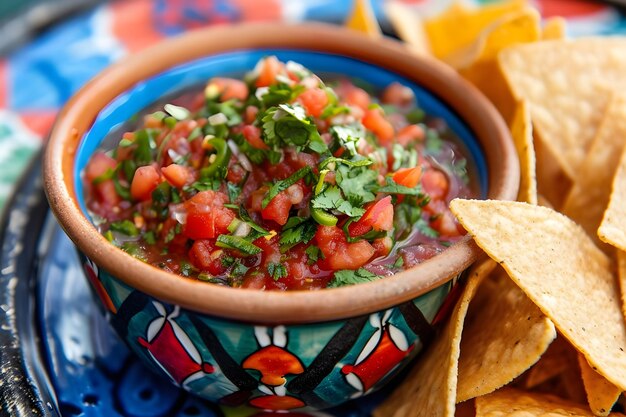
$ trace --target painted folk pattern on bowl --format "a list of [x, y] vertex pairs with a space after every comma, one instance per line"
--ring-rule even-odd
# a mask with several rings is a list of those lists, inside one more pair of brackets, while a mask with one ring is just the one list
[[94, 294], [101, 300], [110, 322], [128, 346], [155, 371], [179, 386], [204, 398], [228, 406], [246, 406], [263, 410], [296, 410], [328, 408], [341, 403], [347, 398], [356, 398], [376, 390], [412, 361], [435, 335], [437, 324], [447, 315], [447, 306], [452, 304], [458, 288], [457, 279], [435, 289], [414, 300], [384, 311], [348, 319], [313, 324], [268, 326], [222, 319], [187, 311], [177, 306], [161, 302], [124, 284], [81, 255], [84, 268]]

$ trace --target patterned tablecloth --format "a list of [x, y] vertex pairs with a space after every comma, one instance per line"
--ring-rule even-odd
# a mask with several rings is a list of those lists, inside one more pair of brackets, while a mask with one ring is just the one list
[[[247, 21], [274, 20], [300, 21], [315, 20], [340, 23], [347, 17], [351, 4], [351, 0], [117, 0], [100, 6], [52, 26], [31, 41], [0, 60], [0, 213], [19, 177], [36, 151], [42, 146], [59, 110], [77, 89], [103, 69], [125, 55], [141, 49], [161, 39], [203, 26]], [[568, 35], [575, 36], [626, 32], [626, 20], [615, 8], [584, 0], [535, 0], [544, 18], [560, 14], [568, 18]], [[402, 0], [407, 4], [427, 14], [436, 13], [454, 0]], [[374, 10], [384, 28], [387, 23], [382, 0], [373, 0]], [[479, 6], [490, 0], [465, 0], [467, 4]]]

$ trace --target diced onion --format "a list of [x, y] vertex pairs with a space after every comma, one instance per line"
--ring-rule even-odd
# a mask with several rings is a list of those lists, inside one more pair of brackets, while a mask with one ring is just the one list
[[220, 112], [216, 114], [209, 116], [208, 121], [211, 126], [213, 126], [225, 124], [229, 121], [226, 115]]

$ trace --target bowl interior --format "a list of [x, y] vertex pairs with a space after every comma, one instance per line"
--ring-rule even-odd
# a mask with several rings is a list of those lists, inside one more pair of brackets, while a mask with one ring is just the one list
[[425, 87], [419, 85], [400, 75], [372, 64], [357, 59], [339, 55], [312, 51], [298, 51], [283, 49], [262, 49], [248, 50], [244, 49], [205, 57], [176, 66], [136, 84], [125, 92], [118, 96], [102, 109], [85, 135], [78, 148], [74, 170], [74, 187], [82, 212], [87, 215], [80, 174], [93, 153], [111, 133], [118, 133], [120, 126], [148, 107], [164, 98], [173, 97], [182, 92], [194, 87], [201, 88], [208, 79], [215, 76], [231, 76], [240, 77], [246, 72], [253, 69], [258, 60], [265, 56], [274, 55], [284, 62], [291, 60], [300, 63], [325, 79], [326, 75], [345, 76], [363, 81], [377, 88], [383, 88], [395, 81], [411, 88], [415, 94], [418, 104], [428, 115], [444, 119], [450, 128], [460, 139], [460, 144], [468, 160], [468, 164], [472, 169], [470, 174], [476, 179], [477, 197], [485, 199], [488, 188], [488, 172], [483, 150], [474, 133], [452, 108]]

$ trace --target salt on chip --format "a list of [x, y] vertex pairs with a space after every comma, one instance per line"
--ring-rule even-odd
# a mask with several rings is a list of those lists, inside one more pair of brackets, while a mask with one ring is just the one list
[[[592, 417], [594, 416], [587, 407], [573, 402], [567, 401], [551, 395], [532, 393], [510, 388], [506, 388], [489, 395], [477, 398], [476, 401], [476, 417], [501, 417], [505, 416], [514, 417]], [[610, 416], [615, 417], [623, 417], [622, 413], [611, 413]]]
[[537, 362], [556, 336], [556, 331], [552, 323], [505, 274], [503, 270], [504, 279], [496, 280], [486, 280], [479, 289], [475, 301], [471, 303], [461, 341], [461, 353], [459, 361], [459, 377], [457, 393], [457, 403], [472, 398], [490, 393], [512, 381]]
[[522, 44], [505, 49], [499, 55], [499, 63], [516, 100], [527, 99], [531, 107], [531, 116], [540, 138], [552, 151], [558, 162], [569, 178], [574, 179], [583, 162], [590, 144], [595, 135], [603, 114], [610, 100], [611, 91], [623, 89], [626, 85], [626, 79], [623, 75], [626, 71], [626, 38], [585, 38], [573, 40], [559, 40]]
[[567, 29], [566, 19], [560, 16], [556, 16], [550, 18], [545, 21], [542, 29], [541, 40], [555, 40], [566, 39]]
[[[614, 95], [604, 116], [597, 133], [590, 147], [586, 157], [575, 178], [572, 187], [567, 195], [561, 211], [576, 222], [600, 245], [601, 243], [597, 235], [597, 230], [600, 225], [605, 209], [608, 205], [611, 192], [611, 183], [618, 166], [626, 138], [626, 96]], [[624, 230], [626, 233], [626, 222], [624, 222]]]
[[621, 390], [613, 385], [600, 375], [591, 367], [583, 356], [579, 354], [578, 359], [580, 369], [586, 393], [589, 406], [594, 414], [598, 416], [607, 416], [618, 399], [621, 394]]
[[456, 199], [451, 202], [450, 208], [460, 222], [484, 251], [505, 269], [510, 277], [553, 322], [558, 329], [601, 375], [622, 390], [626, 389], [626, 328], [620, 305], [619, 294], [610, 259], [601, 251], [578, 225], [565, 216], [548, 208], [517, 202], [482, 200], [464, 200]]
[[[612, 186], [608, 206], [603, 214], [602, 220], [597, 232], [600, 239], [604, 242], [608, 243], [621, 250], [626, 252], [626, 147], [622, 154], [612, 182]], [[623, 140], [625, 138], [617, 138]]]
[[510, 0], [473, 8], [468, 8], [459, 2], [453, 2], [449, 8], [439, 15], [424, 21], [424, 28], [427, 34], [432, 52], [436, 57], [443, 59], [470, 45], [486, 27], [502, 16], [523, 9], [527, 4], [527, 0]]
[[470, 301], [475, 294], [478, 287], [484, 279], [495, 267], [495, 263], [488, 258], [471, 267], [463, 292], [443, 330], [419, 360], [413, 373], [408, 376], [391, 396], [374, 411], [374, 417], [399, 417], [420, 415], [426, 409], [430, 417], [454, 417], [457, 382], [458, 361], [461, 335], [465, 317]]
[[519, 102], [510, 127], [515, 146], [519, 157], [521, 174], [518, 200], [533, 204], [538, 204], [536, 172], [536, 163], [532, 132], [532, 126], [529, 107], [525, 101]]

